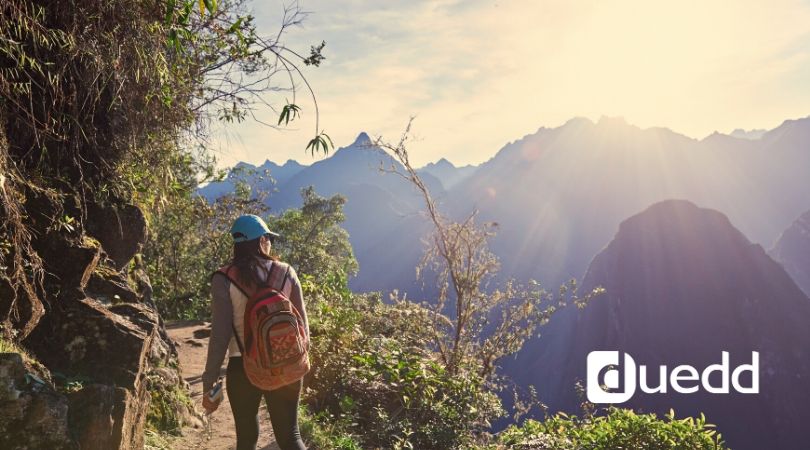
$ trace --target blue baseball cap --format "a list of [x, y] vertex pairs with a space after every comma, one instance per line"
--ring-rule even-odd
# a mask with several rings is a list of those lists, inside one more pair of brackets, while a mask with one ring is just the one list
[[249, 214], [238, 217], [234, 222], [230, 230], [230, 232], [235, 242], [243, 242], [257, 239], [266, 234], [272, 241], [279, 237], [279, 234], [270, 231], [265, 222], [259, 216]]

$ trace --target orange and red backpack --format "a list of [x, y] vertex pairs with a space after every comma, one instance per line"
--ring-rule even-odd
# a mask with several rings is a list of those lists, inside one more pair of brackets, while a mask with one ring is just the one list
[[[244, 316], [244, 342], [240, 342], [239, 335], [234, 325], [234, 334], [241, 353], [245, 373], [252, 384], [262, 390], [273, 390], [301, 379], [308, 373], [310, 366], [308, 354], [309, 340], [301, 314], [283, 292], [284, 286], [288, 281], [289, 265], [273, 262], [264, 284], [250, 290], [238, 281], [237, 268], [231, 264], [216, 271], [226, 276], [248, 299]], [[275, 290], [270, 280], [278, 280], [281, 275], [281, 287]]]

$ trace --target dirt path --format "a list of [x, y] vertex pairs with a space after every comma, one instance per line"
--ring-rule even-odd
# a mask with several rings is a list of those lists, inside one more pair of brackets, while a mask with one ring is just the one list
[[[203, 322], [195, 321], [167, 324], [167, 330], [170, 336], [178, 346], [178, 351], [184, 379], [191, 385], [192, 399], [201, 411], [202, 387], [201, 374], [203, 373], [207, 355], [208, 337], [210, 333], [210, 324]], [[225, 395], [222, 403], [218, 409], [211, 417], [211, 435], [209, 439], [204, 429], [187, 427], [183, 429], [183, 435], [171, 441], [172, 448], [177, 450], [194, 449], [226, 450], [235, 449], [236, 437], [233, 419], [227, 395]], [[263, 403], [260, 409], [260, 435], [257, 449], [265, 450], [277, 450], [268, 414]], [[223, 377], [225, 373], [224, 366], [222, 372]]]

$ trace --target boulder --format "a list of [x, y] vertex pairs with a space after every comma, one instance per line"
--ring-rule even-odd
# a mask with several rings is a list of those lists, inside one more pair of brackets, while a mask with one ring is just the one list
[[32, 243], [34, 249], [42, 259], [45, 271], [45, 289], [52, 292], [59, 292], [77, 289], [84, 289], [98, 265], [102, 255], [98, 244], [91, 241], [83, 240], [77, 237], [68, 237], [54, 229], [35, 239]]
[[[121, 303], [109, 305], [92, 298], [79, 296], [80, 292], [73, 297], [64, 296], [24, 343], [53, 371], [59, 372], [67, 378], [84, 380], [86, 384], [79, 390], [68, 395], [68, 417], [72, 439], [82, 449], [134, 449], [143, 447], [144, 428], [155, 390], [170, 392], [183, 388], [175, 364], [171, 363], [175, 351], [163, 337], [165, 333], [157, 313], [151, 306], [141, 303]], [[168, 399], [163, 402], [163, 408], [178, 408], [177, 417], [187, 417], [190, 424], [195, 412], [180, 404], [175, 405]], [[127, 296], [138, 296], [129, 290]]]
[[21, 355], [17, 353], [2, 353], [0, 357], [0, 449], [78, 449], [71, 439], [68, 432], [68, 403], [65, 396], [55, 391], [48, 385], [31, 378], [27, 373]]
[[[129, 278], [121, 272], [146, 239], [146, 223], [139, 209], [130, 205], [116, 207], [91, 205], [84, 210], [60, 197], [36, 191], [27, 198], [26, 207], [31, 210], [32, 249], [41, 258], [45, 275], [41, 286], [32, 282], [16, 286], [0, 274], [0, 313], [18, 344], [35, 355], [42, 370], [49, 373], [45, 377], [19, 358], [0, 356], [0, 449], [138, 449], [144, 446], [144, 429], [154, 394], [149, 390], [176, 393], [185, 388], [177, 370], [176, 351], [166, 332], [151, 297], [151, 287], [144, 271], [136, 267]], [[177, 417], [197, 418], [193, 408], [178, 395], [161, 398], [164, 409], [175, 408]], [[54, 388], [50, 377], [59, 380], [58, 389], [74, 391], [68, 394]]]
[[88, 206], [88, 218], [85, 224], [87, 233], [99, 241], [102, 247], [108, 256], [113, 262], [114, 267], [119, 270], [126, 266], [136, 253], [140, 252], [142, 246], [146, 239], [147, 233], [147, 227], [145, 218], [142, 212], [136, 205], [125, 205], [92, 204]]
[[69, 395], [69, 421], [71, 432], [82, 450], [135, 449], [143, 449], [144, 425], [149, 403], [149, 392], [145, 389], [133, 390], [102, 384], [93, 384]]
[[139, 389], [153, 340], [157, 334], [157, 316], [141, 304], [126, 304], [130, 309], [130, 316], [116, 314], [92, 297], [61, 301], [58, 309], [49, 313], [26, 342], [42, 362], [53, 371], [89, 378], [96, 382], [113, 384], [124, 388]]
[[134, 324], [138, 325], [142, 330], [155, 330], [157, 334], [155, 338], [151, 340], [151, 345], [148, 352], [148, 359], [155, 365], [159, 365], [164, 363], [174, 356], [176, 356], [176, 351], [162, 324], [162, 320], [156, 312], [147, 305], [127, 303], [114, 305], [109, 307], [109, 311], [128, 319]]
[[54, 252], [59, 257], [49, 258], [45, 259], [47, 271], [56, 276], [60, 285], [65, 289], [72, 288], [76, 288], [83, 289], [87, 284], [92, 274], [95, 270], [101, 256], [99, 248], [90, 246], [75, 246], [67, 245]]
[[25, 373], [25, 369], [21, 355], [17, 353], [2, 353], [0, 356], [0, 402], [4, 402], [17, 399], [21, 393], [16, 390], [16, 386], [23, 382]]

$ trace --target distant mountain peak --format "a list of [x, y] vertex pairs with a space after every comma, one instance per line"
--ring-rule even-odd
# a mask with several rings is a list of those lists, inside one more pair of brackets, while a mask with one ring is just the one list
[[625, 126], [629, 124], [623, 116], [608, 116], [602, 115], [597, 124], [600, 125], [620, 125]]
[[429, 174], [439, 179], [445, 188], [448, 189], [466, 179], [476, 171], [477, 166], [469, 165], [457, 167], [447, 159], [443, 157], [435, 162], [432, 162], [416, 170], [421, 174]]
[[234, 165], [233, 169], [248, 168], [257, 168], [253, 164], [246, 162], [241, 161]]
[[434, 162], [429, 163], [420, 170], [426, 169], [439, 168], [443, 168], [454, 169], [457, 167], [444, 157]]
[[301, 168], [306, 167], [297, 161], [293, 159], [289, 159], [285, 162], [283, 164], [279, 164], [270, 160], [271, 159], [266, 159], [264, 163], [256, 168], [260, 169], [264, 169], [277, 170], [282, 168], [287, 169]]
[[756, 140], [760, 139], [768, 131], [763, 129], [758, 129], [746, 130], [741, 128], [737, 128], [730, 133], [730, 136], [743, 139]]
[[301, 163], [293, 159], [289, 159], [282, 165], [285, 167], [289, 166], [298, 167], [305, 167]]
[[791, 126], [801, 125], [805, 125], [810, 124], [810, 116], [805, 117], [796, 119], [788, 119], [784, 120], [780, 127]]
[[370, 146], [372, 145], [372, 141], [368, 134], [365, 132], [360, 132], [359, 134], [352, 145], [353, 146]]

